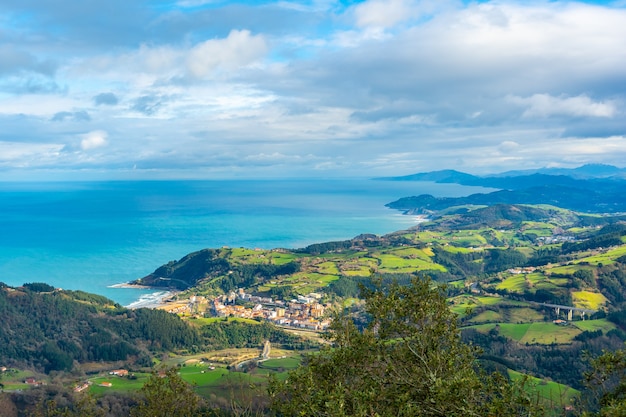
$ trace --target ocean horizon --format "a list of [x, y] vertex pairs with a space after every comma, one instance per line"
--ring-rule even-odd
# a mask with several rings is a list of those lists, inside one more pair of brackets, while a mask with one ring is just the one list
[[3, 232], [0, 238], [0, 281], [16, 287], [28, 282], [43, 282], [66, 289], [87, 291], [105, 296], [123, 305], [140, 305], [159, 295], [154, 289], [123, 288], [119, 285], [147, 275], [163, 264], [197, 250], [226, 246], [270, 249], [280, 247], [292, 249], [327, 241], [348, 239], [363, 233], [384, 234], [414, 226], [418, 220], [383, 205], [402, 197], [423, 194], [454, 197], [489, 191], [485, 188], [426, 182], [398, 182], [363, 179], [333, 179], [321, 180], [282, 179], [278, 180], [199, 180], [82, 182], [0, 182], [0, 226]]

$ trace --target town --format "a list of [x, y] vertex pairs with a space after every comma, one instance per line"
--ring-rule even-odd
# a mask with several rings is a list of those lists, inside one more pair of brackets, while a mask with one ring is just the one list
[[241, 289], [216, 297], [210, 302], [203, 296], [193, 296], [186, 300], [168, 302], [159, 308], [175, 314], [188, 315], [197, 315], [202, 313], [216, 317], [235, 317], [262, 320], [267, 320], [280, 326], [318, 331], [327, 330], [331, 319], [324, 317], [328, 307], [319, 302], [322, 297], [320, 293], [311, 293], [304, 296], [300, 295], [290, 301], [274, 300], [269, 297], [263, 297], [252, 295]]

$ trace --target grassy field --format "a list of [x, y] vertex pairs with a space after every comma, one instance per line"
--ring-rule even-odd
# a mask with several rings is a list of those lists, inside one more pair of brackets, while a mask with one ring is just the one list
[[[150, 374], [144, 373], [135, 373], [136, 379], [130, 379], [125, 377], [121, 377], [109, 375], [95, 377], [89, 379], [91, 385], [89, 389], [90, 393], [97, 395], [101, 395], [110, 392], [114, 392], [127, 393], [139, 390], [149, 378]], [[111, 383], [110, 387], [99, 386], [103, 383]]]
[[608, 301], [605, 296], [600, 293], [593, 292], [587, 291], [577, 291], [572, 293], [572, 298], [574, 306], [580, 308], [596, 310], [601, 308]]
[[548, 270], [551, 274], [568, 275], [573, 275], [577, 270], [581, 269], [581, 267], [577, 265], [571, 264], [573, 265], [567, 265], [555, 266], [551, 268]]
[[15, 369], [11, 369], [2, 373], [0, 381], [4, 384], [4, 390], [11, 391], [27, 389], [29, 385], [25, 383], [26, 378], [33, 377], [37, 379], [39, 378], [31, 371], [21, 370]]
[[494, 323], [503, 321], [503, 315], [498, 312], [488, 310], [483, 312], [472, 318], [469, 322], [477, 324], [480, 323]]
[[540, 312], [531, 308], [521, 307], [519, 308], [511, 308], [506, 311], [506, 321], [512, 323], [517, 323], [538, 322], [544, 320], [544, 315]]
[[458, 231], [454, 231], [450, 232], [444, 234], [444, 236], [449, 243], [454, 246], [464, 247], [467, 248], [472, 247], [483, 246], [487, 244], [487, 240], [479, 234], [479, 231], [467, 231], [462, 230]]
[[521, 293], [525, 290], [530, 288], [529, 284], [527, 283], [525, 275], [522, 274], [508, 275], [503, 281], [496, 285], [496, 289], [501, 290], [506, 290], [510, 292], [516, 292]]
[[626, 255], [626, 246], [621, 246], [616, 248], [599, 253], [591, 256], [579, 259], [577, 262], [586, 262], [592, 265], [596, 265], [601, 264], [606, 265], [613, 264], [617, 258]]
[[449, 301], [450, 305], [450, 309], [455, 313], [461, 316], [465, 315], [467, 309], [470, 308], [470, 309], [481, 306], [491, 305], [495, 305], [503, 302], [503, 299], [498, 297], [478, 296], [464, 294], [456, 297], [451, 298]]
[[521, 341], [525, 336], [529, 329], [531, 325], [530, 323], [515, 324], [513, 323], [500, 323], [499, 328], [500, 334], [504, 335], [504, 336], [517, 341]]
[[215, 369], [211, 370], [208, 365], [204, 364], [200, 365], [188, 365], [179, 369], [179, 373], [182, 378], [189, 383], [197, 387], [202, 387], [219, 385], [220, 381], [227, 375], [229, 374], [229, 371], [223, 367], [216, 367]]
[[572, 326], [573, 325], [583, 331], [591, 331], [602, 330], [605, 335], [607, 332], [617, 328], [615, 324], [605, 319], [596, 319], [592, 320], [578, 321], [572, 322]]
[[519, 341], [520, 343], [539, 344], [553, 344], [551, 343], [562, 344], [571, 343], [571, 342], [575, 336], [581, 333], [579, 329], [573, 326], [561, 326], [548, 322], [543, 322], [539, 323], [531, 323], [527, 331]]
[[511, 339], [518, 341], [522, 339], [530, 326], [530, 324], [522, 324], [500, 323], [491, 323], [487, 324], [468, 326], [468, 327], [484, 333], [486, 333], [494, 329], [498, 330], [500, 334]]
[[335, 262], [328, 261], [319, 264], [316, 266], [319, 273], [329, 275], [338, 275], [340, 271], [339, 270]]
[[[195, 391], [206, 397], [218, 397], [229, 401], [237, 390], [237, 395], [252, 395], [255, 389], [266, 387], [268, 375], [272, 374], [281, 379], [286, 378], [288, 371], [299, 366], [302, 359], [302, 353], [273, 348], [272, 353], [275, 357], [259, 363], [251, 368], [249, 372], [234, 371], [227, 369], [227, 364], [240, 363], [248, 359], [259, 357], [260, 350], [252, 349], [226, 349], [224, 350], [193, 355], [172, 357], [162, 363], [163, 368], [176, 367], [181, 378], [193, 386]], [[139, 391], [151, 375], [147, 373], [136, 373], [133, 379], [102, 374], [89, 379], [91, 385], [89, 389], [92, 394], [101, 395], [111, 392], [128, 393]], [[112, 386], [100, 386], [104, 383], [110, 383]]]
[[573, 326], [561, 326], [548, 322], [537, 322], [533, 323], [523, 323], [519, 324], [511, 323], [494, 323], [470, 326], [467, 328], [472, 328], [485, 333], [490, 331], [495, 328], [498, 329], [499, 333], [504, 336], [521, 343], [538, 344], [565, 344], [570, 343], [575, 336], [581, 333], [581, 330]]
[[368, 265], [349, 264], [343, 266], [341, 271], [344, 275], [349, 276], [362, 276], [367, 277], [371, 275], [371, 270], [372, 266]]
[[[529, 393], [536, 392], [546, 405], [552, 407], [561, 409], [565, 406], [574, 404], [576, 400], [580, 395], [581, 392], [566, 385], [557, 383], [553, 381], [544, 380], [530, 376], [526, 376], [529, 380], [530, 384], [528, 388]], [[525, 377], [525, 375], [519, 372], [509, 369], [508, 373], [511, 380], [516, 381]]]
[[445, 268], [441, 265], [432, 262], [430, 258], [426, 256], [425, 259], [419, 258], [406, 258], [395, 255], [397, 254], [383, 253], [374, 255], [374, 257], [380, 260], [379, 271], [383, 272], [400, 273], [410, 273], [415, 271], [428, 270], [434, 270], [445, 271]]
[[289, 370], [297, 368], [301, 363], [302, 358], [299, 354], [298, 356], [285, 357], [267, 360], [260, 363], [258, 367], [262, 368], [276, 370]]

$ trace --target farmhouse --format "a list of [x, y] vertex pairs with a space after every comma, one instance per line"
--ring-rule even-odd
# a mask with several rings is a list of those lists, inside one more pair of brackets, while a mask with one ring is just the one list
[[122, 377], [128, 376], [128, 370], [122, 369], [117, 369], [119, 370], [114, 370], [109, 372], [110, 375], [114, 375]]

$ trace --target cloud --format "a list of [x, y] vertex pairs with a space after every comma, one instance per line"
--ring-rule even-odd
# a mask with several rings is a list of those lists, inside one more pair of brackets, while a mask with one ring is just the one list
[[523, 117], [539, 117], [562, 116], [585, 117], [596, 117], [609, 118], [614, 117], [617, 113], [617, 108], [615, 103], [609, 100], [601, 102], [592, 100], [591, 98], [585, 95], [581, 95], [574, 97], [555, 97], [548, 94], [536, 94], [525, 98], [515, 96], [511, 96], [510, 99], [513, 103], [527, 107], [523, 114]]
[[0, 78], [0, 92], [4, 92], [16, 95], [33, 94], [61, 94], [67, 91], [67, 88], [60, 86], [55, 80], [36, 74], [32, 75], [20, 76], [13, 76]]
[[232, 77], [239, 69], [248, 67], [260, 61], [266, 54], [269, 48], [265, 38], [262, 34], [254, 35], [248, 30], [232, 30], [225, 38], [215, 38], [184, 45], [171, 44], [153, 45], [142, 43], [138, 48], [116, 56], [105, 54], [89, 57], [74, 68], [73, 72], [82, 77], [91, 76], [107, 79], [123, 80], [145, 88], [149, 87], [190, 83], [212, 78], [218, 74]]
[[82, 139], [80, 143], [80, 148], [85, 151], [94, 149], [102, 147], [108, 144], [107, 138], [108, 136], [107, 132], [100, 130], [96, 130], [98, 131], [93, 131], [86, 134], [82, 135]]
[[7, 167], [27, 168], [45, 163], [53, 162], [58, 156], [64, 145], [54, 144], [28, 143], [23, 143], [7, 141], [0, 141], [0, 166]]
[[59, 112], [55, 113], [51, 120], [51, 121], [55, 122], [64, 121], [68, 119], [74, 121], [90, 121], [91, 119], [89, 113], [85, 111], [81, 111], [73, 112], [63, 111], [65, 112]]
[[510, 153], [515, 151], [519, 149], [520, 145], [517, 142], [513, 141], [504, 141], [499, 145], [498, 149], [503, 153]]
[[144, 95], [134, 100], [134, 103], [131, 109], [138, 112], [148, 116], [154, 115], [163, 105], [163, 101], [161, 97], [156, 95]]
[[267, 45], [263, 35], [252, 35], [248, 30], [232, 30], [226, 39], [212, 39], [199, 44], [192, 48], [187, 58], [187, 66], [189, 71], [194, 77], [201, 78], [206, 76], [216, 69], [229, 70], [248, 65], [263, 57], [267, 51]]
[[450, 2], [443, 0], [423, 0], [419, 1], [413, 0], [369, 0], [355, 6], [354, 11], [357, 27], [371, 27], [388, 28], [402, 22], [417, 18], [423, 18], [432, 14], [446, 6]]
[[0, 75], [13, 74], [17, 74], [26, 72], [42, 74], [46, 76], [52, 76], [58, 67], [54, 61], [45, 59], [39, 59], [35, 56], [27, 51], [15, 47], [9, 44], [0, 44]]
[[[614, 3], [609, 6], [561, 0], [552, 2], [427, 0], [367, 0], [360, 2], [221, 2], [198, 0], [153, 3], [112, 0], [106, 6], [86, 1], [68, 10], [49, 0], [30, 2], [6, 0], [0, 25], [0, 140], [46, 143], [67, 143], [72, 136], [76, 143], [54, 161], [61, 167], [99, 167], [105, 172], [137, 163], [138, 169], [177, 169], [203, 173], [208, 165], [223, 172], [284, 172], [315, 173], [316, 167], [338, 175], [381, 175], [449, 167], [470, 170], [512, 169], [551, 163], [565, 165], [587, 160], [623, 164], [624, 110], [626, 99], [626, 55], [622, 44], [626, 36], [626, 8]], [[101, 135], [74, 136], [73, 128], [91, 119], [88, 129], [106, 129]], [[111, 141], [107, 138], [122, 135], [125, 141]], [[33, 163], [25, 152], [22, 165]], [[598, 153], [593, 146], [612, 151]]]
[[113, 93], [109, 92], [107, 93], [101, 93], [93, 97], [94, 103], [99, 106], [100, 105], [104, 105], [113, 106], [118, 104], [118, 97]]
[[384, 27], [392, 26], [401, 21], [410, 19], [413, 14], [412, 3], [408, 0], [370, 0], [356, 6], [355, 11], [356, 20], [358, 26], [363, 27], [367, 26]]

